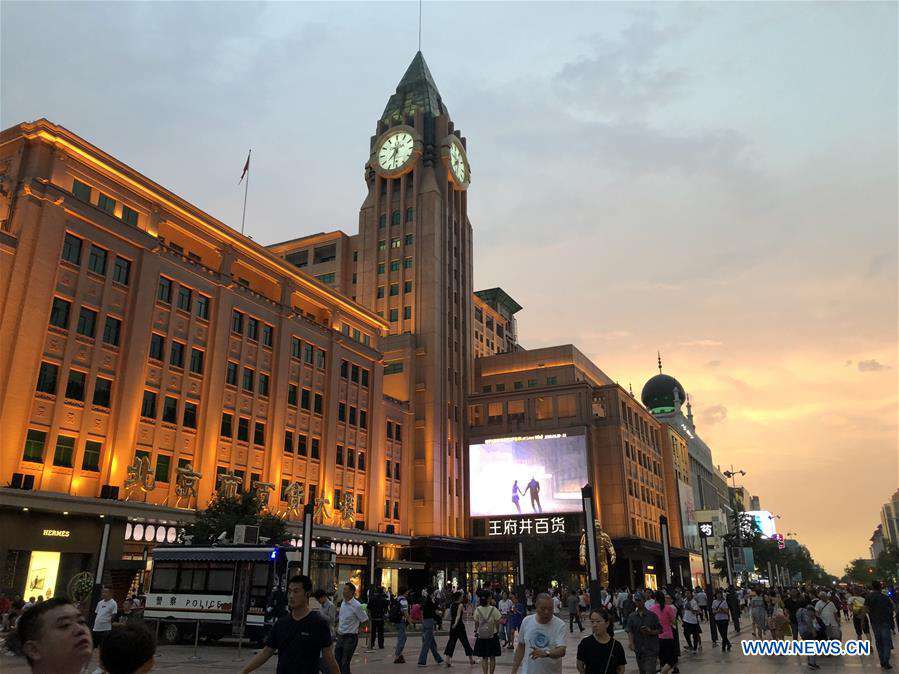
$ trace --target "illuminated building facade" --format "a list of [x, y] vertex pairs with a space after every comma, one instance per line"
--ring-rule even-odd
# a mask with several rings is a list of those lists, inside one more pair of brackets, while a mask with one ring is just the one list
[[[413, 415], [409, 403], [383, 395], [384, 370], [379, 342], [391, 326], [382, 319], [60, 126], [43, 120], [6, 129], [0, 138], [0, 310], [3, 338], [0, 353], [0, 420], [2, 439], [0, 481], [16, 488], [0, 490], [5, 533], [0, 542], [0, 558], [17, 561], [17, 532], [27, 532], [40, 512], [40, 530], [69, 530], [48, 514], [66, 512], [70, 523], [107, 514], [150, 522], [184, 522], [219, 489], [261, 489], [271, 510], [284, 513], [292, 489], [302, 488], [303, 502], [328, 499], [321, 526], [366, 533], [369, 542], [408, 544], [413, 526]], [[181, 497], [176, 488], [186, 472], [197, 473], [195, 492]], [[352, 499], [352, 508], [342, 517], [335, 506]], [[89, 536], [65, 537], [71, 547]], [[20, 565], [6, 575], [19, 578]]]
[[472, 351], [475, 358], [520, 350], [517, 341], [517, 327], [515, 314], [523, 308], [499, 287], [475, 292], [473, 298], [474, 316], [472, 338]]
[[[611, 570], [610, 581], [613, 586], [661, 586], [663, 579], [662, 542], [659, 517], [668, 515], [673, 575], [676, 581], [686, 562], [686, 554], [681, 550], [680, 517], [676, 509], [672, 512], [667, 469], [673, 470], [676, 461], [663, 458], [662, 427], [645, 409], [574, 346], [565, 345], [496, 355], [477, 359], [475, 367], [478, 392], [470, 397], [468, 410], [472, 444], [490, 438], [564, 432], [584, 432], [587, 438], [587, 474], [583, 479], [594, 486], [598, 518], [602, 528], [612, 539], [618, 554], [618, 561]], [[484, 535], [486, 531], [474, 531], [473, 536]]]

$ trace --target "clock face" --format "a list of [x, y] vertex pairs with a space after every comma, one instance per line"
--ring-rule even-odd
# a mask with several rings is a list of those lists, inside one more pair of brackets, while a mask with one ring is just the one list
[[466, 167], [465, 160], [458, 146], [454, 142], [450, 147], [450, 166], [454, 176], [460, 185], [466, 183]]
[[378, 162], [381, 168], [390, 171], [396, 170], [408, 161], [413, 152], [414, 142], [412, 135], [406, 132], [401, 132], [393, 134], [384, 142], [378, 152]]

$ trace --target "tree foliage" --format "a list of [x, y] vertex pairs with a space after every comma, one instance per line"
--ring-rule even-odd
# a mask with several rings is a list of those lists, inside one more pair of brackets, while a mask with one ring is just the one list
[[895, 583], [899, 570], [899, 548], [889, 542], [875, 560], [860, 558], [854, 560], [846, 566], [844, 578], [847, 582], [866, 584], [874, 580], [890, 583]]
[[569, 571], [577, 561], [564, 546], [560, 545], [549, 537], [535, 537], [524, 540], [524, 562], [525, 582], [528, 587], [538, 591], [545, 591], [554, 580], [561, 584], [570, 584]]
[[216, 494], [210, 502], [205, 510], [197, 511], [197, 520], [185, 528], [185, 535], [190, 536], [193, 544], [206, 545], [214, 543], [223, 532], [229, 541], [233, 536], [235, 526], [239, 524], [260, 526], [260, 538], [266, 538], [273, 543], [281, 543], [287, 536], [286, 527], [283, 520], [272, 513], [264, 512], [262, 506], [252, 493], [243, 493], [230, 498]]

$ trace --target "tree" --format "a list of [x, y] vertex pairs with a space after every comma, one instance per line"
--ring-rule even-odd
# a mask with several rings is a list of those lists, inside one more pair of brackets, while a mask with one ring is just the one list
[[845, 574], [843, 578], [848, 582], [863, 584], [867, 584], [874, 580], [881, 580], [876, 561], [868, 559], [858, 558], [849, 563], [845, 569]]
[[568, 571], [577, 560], [571, 557], [568, 551], [559, 542], [547, 537], [537, 537], [524, 539], [524, 562], [525, 582], [528, 587], [536, 591], [546, 591], [554, 580], [559, 583], [569, 583], [570, 579]]
[[260, 537], [268, 539], [271, 543], [279, 543], [287, 538], [286, 527], [282, 519], [271, 513], [262, 511], [263, 506], [252, 493], [244, 493], [229, 498], [216, 494], [205, 509], [197, 512], [197, 520], [185, 528], [185, 535], [190, 536], [193, 544], [206, 545], [214, 543], [223, 532], [230, 541], [236, 524], [255, 525], [260, 527]]
[[885, 548], [878, 556], [876, 562], [876, 568], [882, 580], [889, 582], [895, 581], [899, 572], [899, 547], [891, 543], [887, 543]]

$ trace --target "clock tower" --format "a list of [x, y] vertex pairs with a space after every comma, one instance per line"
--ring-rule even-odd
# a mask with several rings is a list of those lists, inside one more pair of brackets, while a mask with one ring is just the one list
[[464, 136], [456, 129], [421, 52], [417, 52], [377, 122], [364, 171], [368, 192], [360, 210], [359, 231], [355, 243], [356, 301], [383, 316], [390, 323], [390, 337], [380, 342], [385, 358], [384, 393], [409, 402], [416, 422], [403, 441], [412, 453], [411, 501], [406, 507], [415, 536], [464, 537], [466, 526], [466, 467], [465, 396], [469, 392], [473, 363], [471, 350], [472, 288], [472, 229], [467, 214], [467, 191], [471, 177]]

